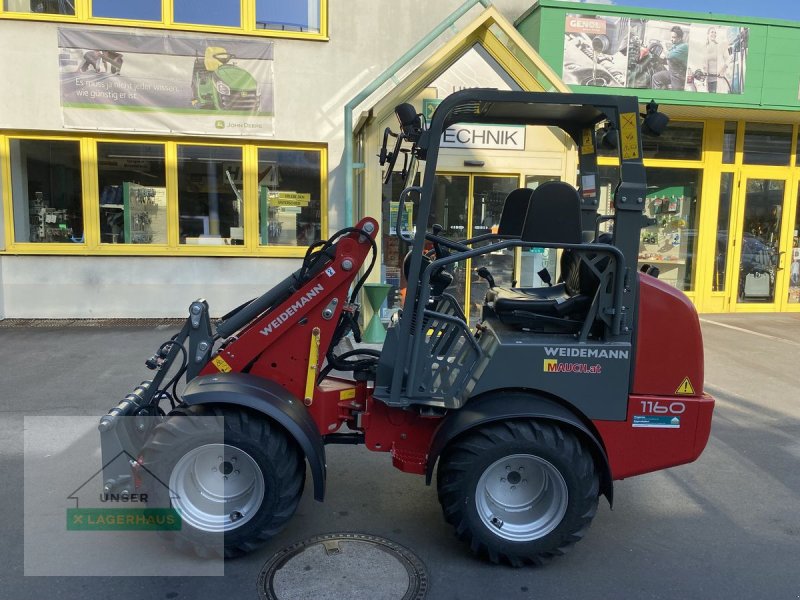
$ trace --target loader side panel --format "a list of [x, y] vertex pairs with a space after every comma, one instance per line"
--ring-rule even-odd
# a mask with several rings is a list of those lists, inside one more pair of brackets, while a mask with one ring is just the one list
[[601, 435], [608, 456], [612, 477], [616, 480], [692, 462], [700, 456], [709, 438], [714, 399], [705, 394], [700, 397], [677, 398], [673, 396], [631, 396], [628, 420], [624, 421], [593, 421], [594, 425]]
[[702, 335], [697, 312], [687, 297], [680, 291], [653, 277], [640, 273], [640, 301], [637, 331], [637, 347], [632, 395], [668, 396], [677, 395], [699, 398], [703, 393], [704, 361]]

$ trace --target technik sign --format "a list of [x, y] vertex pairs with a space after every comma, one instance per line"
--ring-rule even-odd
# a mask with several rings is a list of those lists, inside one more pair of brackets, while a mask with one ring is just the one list
[[481, 125], [461, 124], [449, 128], [443, 133], [440, 146], [452, 148], [489, 149], [514, 150], [521, 151], [525, 149], [525, 137], [526, 131], [524, 126]]

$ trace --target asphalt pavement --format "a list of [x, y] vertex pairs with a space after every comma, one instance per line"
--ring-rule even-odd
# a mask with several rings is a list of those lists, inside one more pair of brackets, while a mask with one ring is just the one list
[[428, 568], [430, 599], [674, 599], [799, 599], [800, 590], [800, 315], [702, 315], [706, 354], [706, 390], [717, 398], [711, 437], [704, 454], [695, 463], [615, 483], [614, 510], [603, 499], [588, 536], [567, 555], [541, 568], [514, 569], [489, 565], [472, 557], [442, 518], [434, 487], [425, 487], [423, 478], [395, 471], [387, 454], [367, 452], [363, 447], [328, 446], [328, 482], [326, 503], [314, 502], [309, 484], [290, 526], [258, 552], [226, 563], [223, 577], [147, 577], [140, 557], [130, 553], [127, 566], [137, 577], [24, 576], [23, 496], [23, 420], [25, 416], [100, 416], [148, 374], [142, 363], [176, 328], [166, 325], [67, 327], [0, 324], [0, 440], [0, 505], [4, 514], [0, 522], [0, 598], [16, 600], [113, 598], [118, 599], [258, 599], [257, 578], [262, 566], [280, 549], [306, 538], [329, 532], [355, 532], [384, 537], [413, 551]]

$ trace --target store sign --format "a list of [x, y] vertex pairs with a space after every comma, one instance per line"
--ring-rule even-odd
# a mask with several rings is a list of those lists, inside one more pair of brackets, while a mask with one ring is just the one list
[[503, 150], [516, 150], [523, 151], [525, 147], [526, 127], [520, 126], [484, 125], [460, 124], [449, 128], [443, 133], [440, 146], [444, 148], [498, 149]]
[[217, 38], [174, 33], [144, 34], [137, 32], [59, 28], [57, 53], [60, 76], [60, 95], [64, 127], [78, 129], [197, 134], [230, 137], [234, 136], [263, 137], [272, 136], [274, 132], [273, 69], [273, 42], [243, 40], [237, 37]]
[[742, 94], [744, 90], [749, 34], [749, 28], [702, 23], [693, 23], [614, 16], [568, 14], [565, 18], [564, 51], [562, 78], [567, 85], [647, 89], [724, 94]]
[[[525, 126], [484, 125], [458, 124], [449, 128], [443, 133], [440, 146], [444, 148], [495, 149], [525, 151], [525, 144], [526, 130]], [[439, 99], [423, 99], [423, 108], [422, 113], [427, 123], [430, 121], [436, 108], [443, 100]]]
[[271, 206], [287, 207], [289, 206], [304, 207], [309, 205], [311, 198], [311, 193], [302, 193], [282, 191], [275, 192], [271, 191], [269, 193], [269, 202]]

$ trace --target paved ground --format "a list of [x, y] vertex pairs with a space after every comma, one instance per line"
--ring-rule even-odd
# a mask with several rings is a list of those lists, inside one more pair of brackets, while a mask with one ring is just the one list
[[257, 598], [256, 578], [262, 565], [281, 547], [320, 533], [339, 531], [362, 532], [385, 537], [414, 550], [430, 569], [431, 599], [514, 598], [754, 599], [759, 598], [796, 600], [800, 595], [800, 360], [800, 315], [708, 315], [703, 317], [706, 351], [706, 389], [718, 398], [711, 440], [697, 463], [616, 483], [614, 511], [603, 502], [588, 536], [567, 556], [541, 569], [493, 567], [473, 559], [442, 519], [435, 492], [419, 478], [392, 470], [388, 457], [353, 447], [329, 447], [328, 499], [323, 505], [313, 501], [307, 488], [296, 517], [280, 537], [258, 553], [226, 564], [226, 577], [23, 577], [23, 510], [22, 424], [24, 415], [99, 415], [146, 374], [141, 363], [173, 328], [0, 328], [2, 381], [0, 399], [0, 507], [5, 508], [0, 524], [0, 598], [18, 599], [159, 598], [211, 599], [228, 598]]

